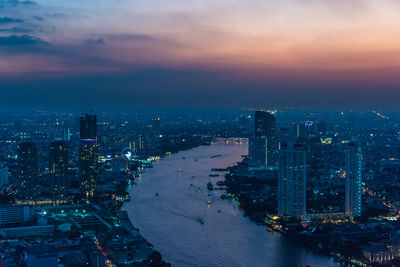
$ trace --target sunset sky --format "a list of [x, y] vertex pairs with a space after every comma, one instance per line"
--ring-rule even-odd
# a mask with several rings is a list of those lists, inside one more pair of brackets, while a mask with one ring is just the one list
[[392, 0], [220, 0], [185, 0], [95, 0], [68, 0], [0, 1], [0, 103], [15, 105], [78, 105], [81, 98], [88, 95], [98, 106], [227, 106], [231, 107], [294, 106], [322, 106], [359, 105], [364, 106], [397, 105], [400, 93], [400, 1]]

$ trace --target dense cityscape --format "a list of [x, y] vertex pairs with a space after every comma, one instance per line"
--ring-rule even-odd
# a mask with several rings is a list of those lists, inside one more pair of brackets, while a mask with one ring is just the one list
[[0, 266], [43, 267], [108, 266], [195, 267], [400, 267], [400, 78], [400, 6], [397, 0], [357, 0], [343, 1], [321, 0], [203, 0], [199, 1], [165, 0], [0, 0]]
[[[203, 189], [209, 191], [222, 190], [221, 200], [238, 202], [243, 214], [269, 231], [278, 232], [321, 254], [326, 255], [340, 263], [358, 266], [382, 265], [391, 266], [400, 263], [400, 232], [397, 189], [394, 185], [398, 175], [399, 160], [398, 116], [397, 112], [357, 111], [300, 111], [290, 110], [270, 111], [232, 110], [196, 111], [182, 110], [153, 112], [144, 110], [126, 112], [74, 113], [37, 110], [24, 113], [5, 113], [1, 122], [1, 205], [0, 209], [1, 261], [2, 266], [98, 266], [168, 266], [158, 251], [132, 223], [123, 204], [132, 200], [128, 189], [137, 186], [135, 180], [156, 162], [177, 152], [200, 146], [212, 146], [217, 139], [248, 144], [249, 155], [243, 155], [243, 160], [228, 168], [222, 178], [214, 181], [218, 174], [210, 174], [209, 182], [203, 185]], [[197, 218], [199, 224], [208, 224], [201, 218]]]

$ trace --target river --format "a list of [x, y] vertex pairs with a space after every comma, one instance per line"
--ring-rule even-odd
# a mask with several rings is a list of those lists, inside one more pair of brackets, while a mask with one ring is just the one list
[[[210, 179], [211, 168], [225, 168], [232, 165], [241, 160], [241, 155], [247, 155], [247, 144], [219, 144], [203, 146], [174, 154], [155, 163], [153, 168], [147, 169], [137, 180], [137, 185], [130, 188], [131, 200], [124, 205], [133, 224], [140, 232], [162, 255], [165, 260], [175, 266], [275, 266], [289, 267], [302, 266], [340, 266], [327, 257], [319, 255], [305, 248], [301, 245], [277, 233], [267, 232], [264, 227], [258, 226], [243, 215], [235, 201], [220, 199], [220, 190], [209, 194], [206, 186]], [[214, 183], [219, 178], [211, 178]]]

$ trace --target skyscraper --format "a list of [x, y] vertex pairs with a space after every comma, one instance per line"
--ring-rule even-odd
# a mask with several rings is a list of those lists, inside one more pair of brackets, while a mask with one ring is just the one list
[[345, 159], [346, 180], [345, 193], [345, 211], [347, 215], [352, 217], [361, 215], [362, 193], [362, 158], [361, 147], [357, 146], [355, 143], [351, 142], [347, 146], [345, 154], [346, 154]]
[[293, 138], [295, 141], [296, 142], [302, 141], [306, 136], [306, 128], [304, 123], [297, 123], [293, 125]]
[[80, 139], [83, 140], [94, 141], [92, 140], [97, 141], [97, 120], [96, 115], [85, 114], [85, 116], [80, 118]]
[[278, 214], [280, 215], [299, 218], [305, 218], [306, 214], [306, 153], [302, 145], [296, 144], [291, 148], [288, 148], [287, 144], [282, 144], [279, 154], [278, 184]]
[[80, 118], [80, 133], [79, 156], [79, 173], [81, 181], [81, 191], [85, 199], [88, 201], [94, 197], [96, 190], [97, 185], [98, 169], [98, 155], [97, 132], [97, 124], [96, 115], [90, 115], [86, 114], [85, 116]]
[[26, 201], [33, 200], [36, 196], [38, 173], [39, 173], [38, 166], [38, 154], [37, 149], [35, 144], [29, 141], [26, 141], [18, 145], [17, 162], [18, 162], [19, 178], [19, 190], [18, 194], [21, 199]]
[[264, 169], [274, 167], [276, 166], [276, 151], [277, 149], [275, 137], [275, 118], [272, 112], [262, 111], [256, 111], [254, 117], [255, 126], [254, 135], [250, 138], [249, 147], [249, 167], [253, 169]]
[[53, 197], [54, 201], [61, 200], [65, 198], [67, 190], [68, 180], [67, 182], [68, 162], [68, 149], [67, 142], [62, 140], [57, 140], [50, 143], [49, 154], [49, 172], [50, 174]]
[[67, 141], [70, 141], [70, 135], [71, 137], [70, 128], [64, 128], [63, 131], [63, 139]]

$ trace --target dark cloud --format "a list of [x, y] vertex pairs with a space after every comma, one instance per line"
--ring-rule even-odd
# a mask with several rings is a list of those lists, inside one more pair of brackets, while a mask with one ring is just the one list
[[42, 44], [46, 44], [48, 43], [44, 41], [39, 38], [34, 37], [29, 35], [24, 35], [20, 36], [16, 35], [9, 35], [11, 36], [1, 37], [0, 38], [0, 46], [10, 46], [29, 45]]
[[23, 20], [18, 18], [4, 17], [0, 17], [0, 24], [16, 23], [21, 23], [25, 21]]
[[104, 44], [104, 39], [102, 38], [98, 38], [100, 39], [91, 40], [93, 39], [88, 40], [87, 42], [90, 44]]
[[7, 0], [0, 0], [0, 9], [4, 9], [11, 6], [11, 7], [26, 6], [32, 6], [37, 5], [37, 3], [32, 1], [25, 1]]
[[33, 6], [37, 5], [37, 3], [32, 1], [26, 1], [8, 0], [0, 0], [0, 9], [4, 9], [11, 6], [11, 7], [26, 6]]
[[31, 33], [34, 31], [32, 30], [27, 28], [13, 27], [11, 28], [6, 28], [0, 29], [0, 32], [15, 33], [23, 33], [28, 34], [26, 33]]
[[38, 4], [36, 2], [27, 0], [27, 1], [11, 0], [0, 0], [0, 4], [18, 5], [34, 5]]
[[28, 5], [37, 5], [37, 3], [33, 1], [17, 1], [21, 3], [19, 4]]

